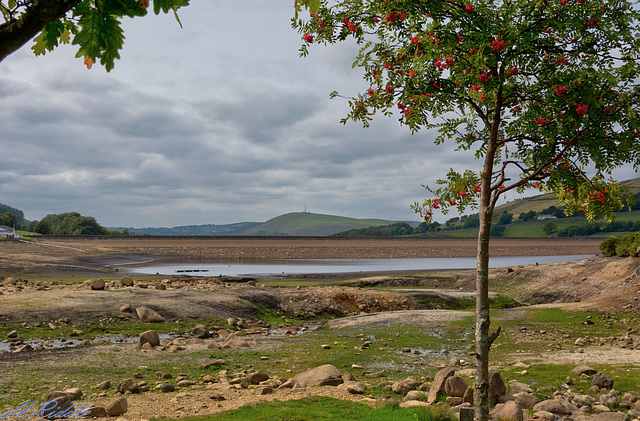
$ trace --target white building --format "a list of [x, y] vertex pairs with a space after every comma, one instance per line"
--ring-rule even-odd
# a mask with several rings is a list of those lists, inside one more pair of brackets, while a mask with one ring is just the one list
[[24, 237], [20, 234], [16, 233], [14, 228], [8, 227], [9, 226], [0, 225], [0, 238], [9, 239], [20, 239]]

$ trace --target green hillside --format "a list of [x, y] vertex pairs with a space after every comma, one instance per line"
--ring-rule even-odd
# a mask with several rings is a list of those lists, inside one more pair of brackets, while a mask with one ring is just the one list
[[[510, 202], [500, 205], [495, 208], [494, 214], [498, 215], [505, 211], [513, 214], [517, 217], [521, 213], [526, 213], [530, 211], [540, 212], [541, 210], [549, 208], [551, 206], [559, 207], [559, 201], [552, 193], [538, 195], [514, 200]], [[623, 181], [618, 184], [630, 187], [630, 189], [632, 194], [640, 193], [640, 178], [637, 178], [629, 180]]]
[[395, 221], [375, 219], [359, 219], [346, 217], [300, 212], [295, 212], [282, 215], [274, 218], [262, 224], [245, 231], [243, 235], [278, 235], [301, 236], [325, 236], [348, 230], [390, 224]]

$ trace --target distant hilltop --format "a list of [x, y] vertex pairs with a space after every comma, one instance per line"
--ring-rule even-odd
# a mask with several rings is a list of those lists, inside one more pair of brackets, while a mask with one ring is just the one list
[[348, 230], [364, 228], [372, 226], [388, 225], [399, 221], [394, 221], [378, 219], [361, 219], [331, 215], [317, 214], [305, 212], [293, 212], [275, 217], [265, 222], [245, 222], [221, 225], [210, 224], [206, 225], [192, 225], [169, 228], [129, 228], [119, 227], [109, 228], [110, 230], [127, 231], [131, 234], [166, 236], [303, 236], [327, 236]]

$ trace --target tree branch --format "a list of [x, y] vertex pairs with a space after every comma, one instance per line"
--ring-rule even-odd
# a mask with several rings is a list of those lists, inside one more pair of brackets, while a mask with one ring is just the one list
[[33, 4], [17, 19], [0, 25], [0, 62], [9, 55], [20, 48], [41, 31], [50, 22], [63, 16], [81, 2], [81, 0], [35, 0]]

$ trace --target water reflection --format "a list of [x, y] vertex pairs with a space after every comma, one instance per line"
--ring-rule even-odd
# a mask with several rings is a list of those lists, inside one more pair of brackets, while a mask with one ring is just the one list
[[[289, 275], [372, 272], [417, 271], [428, 270], [459, 269], [471, 269], [476, 267], [476, 257], [452, 257], [450, 258], [404, 258], [338, 259], [292, 259], [216, 261], [217, 260], [148, 262], [143, 264], [118, 266], [122, 270], [137, 274], [154, 274], [169, 275], [186, 274], [198, 276], [246, 276], [277, 277]], [[490, 267], [494, 268], [511, 266], [554, 263], [588, 258], [592, 255], [559, 255], [555, 256], [519, 256], [491, 257], [490, 262]]]

